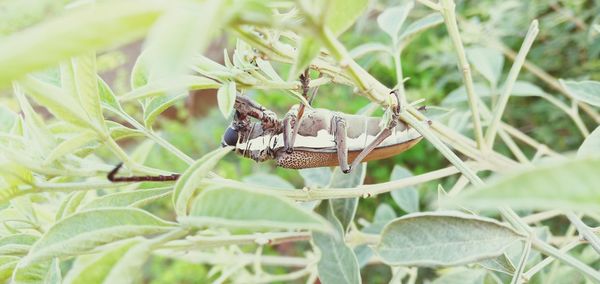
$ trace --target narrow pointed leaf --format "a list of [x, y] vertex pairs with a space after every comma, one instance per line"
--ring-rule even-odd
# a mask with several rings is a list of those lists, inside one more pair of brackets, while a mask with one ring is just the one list
[[403, 25], [409, 13], [412, 9], [415, 4], [411, 1], [403, 5], [394, 7], [388, 8], [381, 13], [377, 18], [377, 22], [380, 28], [392, 38], [395, 43], [397, 41], [399, 32]]
[[137, 99], [148, 98], [158, 96], [162, 96], [182, 88], [186, 90], [192, 90], [213, 89], [218, 88], [220, 84], [208, 78], [190, 75], [186, 75], [180, 77], [168, 79], [160, 79], [147, 84], [135, 89], [119, 98], [121, 101], [125, 101]]
[[[393, 199], [400, 208], [406, 212], [410, 213], [419, 212], [419, 194], [416, 188], [411, 186], [411, 187], [404, 188], [397, 190], [392, 191], [391, 195]], [[390, 180], [397, 180], [413, 176], [411, 172], [404, 168], [396, 165], [393, 169]]]
[[294, 80], [307, 68], [308, 68], [312, 60], [319, 55], [321, 45], [319, 41], [312, 37], [303, 37], [299, 43], [297, 55], [291, 70], [288, 76], [289, 80]]
[[199, 186], [202, 179], [207, 175], [210, 170], [212, 170], [221, 159], [232, 150], [232, 147], [225, 147], [213, 151], [205, 155], [188, 168], [180, 177], [176, 183], [173, 192], [173, 202], [175, 211], [178, 216], [186, 216], [188, 211], [188, 206], [191, 200]]
[[399, 37], [399, 41], [403, 41], [411, 38], [423, 31], [428, 29], [439, 24], [443, 23], [443, 18], [441, 14], [436, 12], [428, 15], [412, 23], [403, 31]]
[[368, 0], [329, 0], [326, 18], [326, 25], [334, 34], [338, 35], [346, 31], [349, 27], [353, 25], [356, 20], [364, 11], [367, 7], [369, 2]]
[[10, 235], [0, 238], [0, 255], [25, 255], [29, 250], [31, 246], [39, 237], [34, 235], [26, 234], [13, 234], [15, 235]]
[[583, 142], [579, 148], [577, 152], [577, 156], [582, 158], [587, 156], [600, 154], [600, 126], [598, 126]]
[[502, 72], [502, 68], [504, 63], [504, 58], [501, 52], [490, 48], [475, 47], [467, 49], [467, 56], [473, 66], [489, 81], [492, 86], [497, 86], [500, 76]]
[[84, 111], [87, 115], [91, 125], [96, 126], [96, 129], [104, 132], [107, 131], [102, 112], [99, 94], [98, 85], [96, 63], [96, 54], [93, 52], [71, 59], [74, 73], [75, 85], [80, 104]]
[[[361, 163], [348, 174], [343, 174], [338, 166], [333, 172], [329, 186], [335, 188], [354, 188], [363, 184], [366, 174], [366, 163]], [[358, 198], [342, 198], [340, 199], [334, 199], [330, 201], [335, 215], [342, 225], [345, 233], [348, 230], [350, 225], [353, 221], [358, 205]]]
[[508, 246], [523, 237], [510, 228], [492, 219], [479, 217], [456, 212], [442, 212], [413, 213], [394, 220], [385, 227], [382, 233], [380, 242], [375, 249], [384, 262], [390, 265], [425, 266], [447, 266], [464, 264], [501, 255]]
[[57, 256], [68, 256], [81, 254], [101, 245], [118, 240], [142, 235], [162, 233], [172, 229], [173, 223], [164, 221], [145, 211], [132, 208], [109, 208], [84, 211], [74, 214], [58, 222], [52, 227], [35, 243], [30, 252], [21, 264], [25, 266]]
[[194, 201], [189, 216], [177, 218], [180, 223], [196, 227], [222, 227], [245, 228], [302, 229], [325, 231], [329, 229], [325, 220], [316, 214], [303, 209], [289, 200], [282, 197], [268, 194], [263, 192], [219, 187], [204, 190]]
[[8, 279], [10, 278], [13, 273], [13, 271], [16, 267], [20, 258], [16, 256], [0, 255], [0, 281], [3, 281], [3, 283], [8, 283]]

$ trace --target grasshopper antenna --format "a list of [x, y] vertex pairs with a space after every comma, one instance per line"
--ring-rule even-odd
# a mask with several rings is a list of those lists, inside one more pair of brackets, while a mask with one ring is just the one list
[[131, 182], [154, 181], [174, 181], [178, 179], [180, 175], [178, 174], [165, 175], [149, 176], [142, 176], [120, 177], [116, 177], [116, 175], [119, 171], [123, 164], [124, 163], [119, 163], [116, 167], [107, 174], [107, 179], [112, 182]]

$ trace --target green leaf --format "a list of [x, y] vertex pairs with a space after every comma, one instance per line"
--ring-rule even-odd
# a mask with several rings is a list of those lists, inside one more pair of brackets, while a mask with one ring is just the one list
[[315, 37], [310, 36], [306, 36], [299, 41], [298, 48], [297, 56], [292, 67], [288, 77], [289, 80], [293, 80], [297, 78], [306, 68], [308, 68], [313, 59], [319, 55], [321, 44]]
[[174, 224], [162, 220], [143, 210], [131, 208], [107, 208], [79, 212], [61, 220], [55, 224], [35, 243], [30, 252], [21, 262], [25, 266], [54, 257], [78, 255], [100, 246], [114, 241], [142, 235], [162, 233], [171, 230]]
[[75, 213], [88, 193], [87, 191], [76, 191], [78, 192], [73, 192], [66, 196], [62, 202], [57, 213], [55, 218], [57, 221]]
[[10, 278], [19, 261], [20, 258], [16, 256], [0, 255], [0, 280], [4, 283], [9, 283], [7, 280]]
[[[336, 167], [332, 175], [329, 187], [338, 188], [354, 188], [363, 184], [366, 174], [366, 163], [362, 163], [352, 170], [352, 172], [347, 174], [342, 173], [339, 167]], [[345, 233], [347, 231], [355, 216], [358, 204], [358, 198], [342, 198], [338, 199], [333, 199], [330, 201], [335, 215], [342, 225]]]
[[424, 31], [443, 22], [443, 18], [441, 14], [436, 12], [428, 15], [412, 23], [403, 31], [399, 37], [399, 42], [410, 40], [411, 38]]
[[[130, 258], [126, 255], [137, 245], [144, 240], [141, 238], [135, 238], [133, 239], [124, 240], [111, 245], [111, 247], [103, 249], [101, 254], [90, 256], [86, 255], [78, 257], [74, 263], [72, 268], [65, 277], [65, 283], [73, 284], [100, 283], [116, 283], [107, 281], [111, 274], [119, 274], [122, 278], [117, 282], [123, 283], [124, 278], [130, 278], [117, 272], [125, 259], [125, 257]], [[139, 270], [129, 270], [130, 276], [137, 275]], [[142, 255], [140, 259], [144, 260], [148, 257]], [[140, 255], [135, 254], [136, 257], [140, 257]]]
[[579, 148], [577, 152], [577, 156], [582, 158], [587, 156], [600, 154], [600, 126], [598, 126], [583, 142]]
[[501, 52], [494, 49], [489, 48], [477, 47], [469, 48], [466, 51], [467, 56], [472, 65], [489, 81], [492, 86], [497, 86], [500, 76], [502, 73], [502, 69], [504, 62], [504, 58]]
[[210, 79], [203, 77], [191, 75], [186, 75], [175, 78], [163, 79], [159, 79], [134, 89], [121, 97], [120, 98], [121, 101], [127, 101], [136, 99], [149, 98], [157, 96], [164, 96], [175, 91], [183, 89], [188, 90], [192, 90], [213, 89], [218, 88], [220, 84]]
[[477, 189], [466, 190], [453, 198], [443, 200], [447, 205], [455, 207], [464, 206], [473, 209], [481, 209], [496, 208], [500, 206], [509, 206], [514, 209], [537, 209], [541, 210], [560, 209], [574, 210], [580, 212], [597, 212], [600, 201], [600, 176], [598, 172], [600, 165], [600, 157], [596, 155], [582, 159], [557, 161], [548, 162], [537, 167], [524, 169], [513, 174], [498, 178]]
[[[403, 210], [408, 213], [413, 213], [419, 211], [419, 193], [415, 187], [411, 186], [397, 190], [391, 191], [391, 195], [393, 199], [399, 207]], [[390, 180], [399, 180], [405, 178], [411, 177], [412, 173], [406, 169], [402, 167], [395, 165], [391, 174]]]
[[11, 283], [16, 284], [35, 284], [44, 283], [45, 279], [48, 274], [52, 264], [53, 264], [53, 260], [39, 261], [27, 266], [23, 266], [23, 261], [26, 259], [22, 259], [17, 265], [14, 271], [12, 276]]
[[411, 1], [403, 5], [393, 7], [385, 9], [377, 18], [377, 22], [380, 28], [391, 37], [395, 44], [398, 40], [399, 33], [409, 13], [412, 9], [415, 4]]
[[74, 58], [70, 61], [73, 67], [76, 91], [80, 104], [87, 115], [90, 122], [96, 129], [105, 133], [107, 130], [102, 112], [99, 94], [96, 65], [96, 54], [93, 52]]
[[16, 121], [17, 121], [17, 117], [16, 113], [9, 109], [5, 106], [4, 105], [0, 105], [0, 132], [5, 133], [9, 133]]
[[226, 119], [230, 116], [234, 106], [236, 97], [236, 85], [234, 81], [225, 81], [221, 87], [219, 88], [217, 93], [218, 105], [221, 112]]
[[47, 156], [44, 162], [47, 166], [48, 165], [68, 154], [74, 153], [81, 148], [86, 145], [98, 140], [98, 136], [94, 131], [84, 130], [74, 136], [64, 140], [53, 149]]
[[242, 179], [243, 182], [257, 185], [261, 186], [268, 185], [272, 187], [288, 189], [292, 190], [296, 188], [287, 181], [280, 177], [276, 175], [264, 173], [256, 173], [251, 175], [247, 176]]
[[367, 7], [369, 2], [368, 0], [328, 0], [327, 3], [328, 4], [327, 13], [325, 17], [326, 25], [334, 34], [338, 35], [346, 31], [349, 27], [353, 25], [356, 20], [364, 11]]
[[336, 283], [361, 283], [359, 265], [354, 251], [347, 246], [344, 241], [344, 231], [342, 225], [335, 216], [329, 200], [324, 200], [316, 210], [329, 221], [334, 226], [335, 234], [326, 234], [318, 232], [313, 232], [313, 242], [319, 249], [321, 257], [317, 266], [319, 274], [319, 279], [323, 284]]
[[593, 105], [600, 108], [600, 82], [596, 81], [566, 81], [559, 79], [560, 84], [562, 85], [564, 89], [576, 99], [583, 102]]
[[186, 216], [188, 211], [188, 206], [197, 189], [198, 189], [202, 180], [216, 165], [225, 155], [231, 152], [232, 147], [224, 147], [213, 151], [205, 155], [193, 164], [180, 176], [175, 185], [172, 199], [174, 206], [175, 213], [179, 216]]
[[370, 225], [360, 230], [366, 233], [379, 234], [387, 223], [396, 218], [396, 214], [393, 208], [389, 204], [383, 203], [377, 207], [373, 221]]
[[350, 56], [355, 59], [357, 59], [364, 56], [369, 53], [386, 53], [391, 55], [392, 53], [389, 47], [383, 44], [375, 42], [369, 42], [356, 47], [350, 51]]
[[160, 188], [140, 189], [132, 191], [126, 191], [109, 194], [99, 197], [84, 205], [82, 209], [90, 209], [116, 207], [141, 207], [147, 204], [170, 195], [172, 187], [164, 187]]
[[50, 84], [46, 83], [29, 76], [20, 81], [19, 82], [25, 92], [39, 104], [45, 107], [57, 118], [71, 123], [80, 126], [87, 128], [90, 126], [90, 121], [77, 100], [70, 96], [62, 89]]
[[207, 188], [194, 200], [188, 217], [180, 215], [178, 221], [183, 224], [195, 227], [222, 227], [245, 228], [302, 229], [325, 231], [329, 229], [325, 220], [313, 212], [306, 211], [288, 199], [262, 192], [243, 189], [223, 188]]
[[416, 266], [447, 266], [464, 264], [501, 255], [509, 245], [523, 237], [510, 228], [492, 219], [450, 211], [446, 212], [439, 212], [415, 213], [403, 216], [389, 223], [383, 230], [380, 242], [375, 249], [385, 263], [389, 265]]
[[548, 94], [539, 87], [529, 82], [525, 81], [516, 81], [513, 86], [513, 87], [511, 95], [514, 96], [526, 97], [527, 96], [544, 96]]
[[15, 235], [10, 235], [0, 238], [0, 255], [4, 256], [11, 255], [26, 255], [32, 245], [40, 237], [29, 234], [13, 234]]
[[121, 106], [116, 96], [110, 87], [101, 77], [97, 77], [98, 85], [98, 89], [101, 106], [116, 114], [125, 113]]
[[[0, 70], [0, 86], [6, 86], [10, 81], [18, 79], [30, 72], [43, 69], [56, 64], [68, 58], [79, 55], [90, 50], [99, 50], [131, 42], [142, 37], [160, 14], [163, 10], [163, 3], [138, 0], [128, 1], [113, 0], [68, 10], [61, 16], [35, 26], [24, 31], [3, 39], [0, 45], [0, 66], [5, 67]], [[39, 52], [42, 47], [44, 52]]]
[[44, 278], [44, 284], [47, 284], [62, 283], [62, 276], [60, 266], [60, 261], [59, 259], [55, 257], [50, 264], [49, 268]]
[[225, 19], [223, 13], [226, 1], [212, 0], [202, 2], [184, 1], [175, 2], [155, 24], [149, 34], [146, 43], [148, 55], [147, 66], [149, 70], [150, 82], [160, 79], [168, 79], [175, 78], [188, 73], [190, 60], [196, 53], [202, 53], [217, 33]]
[[330, 169], [326, 167], [319, 167], [321, 168], [316, 168], [300, 169], [299, 172], [302, 177], [304, 181], [305, 186], [310, 187], [326, 187], [330, 182], [332, 175], [332, 173]]
[[157, 97], [147, 100], [144, 104], [144, 123], [146, 128], [152, 128], [152, 125], [157, 117], [159, 115], [178, 101], [188, 96], [187, 92], [183, 92], [181, 93], [175, 93], [165, 96]]

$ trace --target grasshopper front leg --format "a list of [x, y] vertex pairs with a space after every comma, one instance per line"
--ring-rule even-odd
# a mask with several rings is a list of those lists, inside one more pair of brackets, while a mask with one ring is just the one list
[[351, 168], [348, 164], [348, 156], [347, 135], [346, 122], [344, 118], [336, 114], [332, 119], [332, 128], [331, 130], [334, 136], [336, 147], [339, 166], [344, 173], [349, 173], [351, 170]]

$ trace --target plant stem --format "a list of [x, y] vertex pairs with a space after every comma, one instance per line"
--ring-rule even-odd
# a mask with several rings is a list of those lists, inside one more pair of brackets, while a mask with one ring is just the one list
[[568, 254], [564, 253], [552, 246], [536, 238], [532, 240], [532, 244], [534, 248], [547, 255], [551, 256], [564, 262], [572, 266], [577, 269], [581, 272], [597, 282], [600, 282], [600, 273], [582, 262]]
[[[526, 280], [527, 280], [531, 279], [534, 275], [540, 271], [555, 260], [557, 258], [555, 258], [551, 256], [546, 257], [546, 258], [539, 262], [522, 275]], [[569, 251], [577, 246], [582, 243], [578, 240], [574, 241], [573, 241], [562, 247], [559, 251], [561, 254], [565, 254]]]
[[600, 240], [596, 234], [585, 224], [582, 221], [574, 212], [568, 211], [565, 215], [577, 230], [582, 237], [589, 242], [592, 247], [596, 252], [600, 253]]
[[490, 148], [493, 147], [494, 140], [503, 114], [514, 85], [517, 79], [519, 73], [527, 55], [539, 31], [538, 25], [538, 21], [534, 20], [531, 24], [517, 56], [514, 61], [504, 85], [503, 90], [497, 102], [496, 107], [493, 112], [493, 117], [487, 129], [485, 138], [487, 144]]
[[455, 11], [455, 4], [453, 0], [440, 0], [441, 12], [448, 30], [449, 35], [452, 41], [456, 51], [460, 67], [462, 71], [463, 79], [467, 93], [469, 105], [471, 110], [473, 125], [478, 148], [483, 150], [486, 143], [483, 136], [481, 121], [478, 106], [478, 98], [475, 92], [471, 71], [460, 35], [458, 28]]

